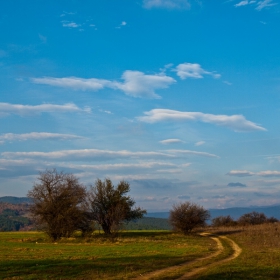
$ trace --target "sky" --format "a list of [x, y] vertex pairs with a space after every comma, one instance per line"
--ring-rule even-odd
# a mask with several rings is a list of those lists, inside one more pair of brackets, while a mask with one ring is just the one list
[[48, 0], [32, 0], [26, 1], [10, 0], [0, 2], [0, 196], [25, 196], [36, 182], [40, 172], [55, 168], [66, 173], [73, 173], [86, 186], [94, 185], [97, 178], [102, 179], [109, 178], [116, 184], [121, 180], [129, 181], [131, 188], [130, 194], [138, 205], [150, 211], [169, 211], [174, 204], [186, 201], [194, 202], [206, 208], [220, 208], [273, 205], [280, 203], [280, 5], [279, 0], [113, 0]]

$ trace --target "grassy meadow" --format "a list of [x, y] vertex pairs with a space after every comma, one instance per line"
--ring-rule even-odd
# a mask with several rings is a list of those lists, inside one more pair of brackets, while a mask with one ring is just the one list
[[131, 231], [120, 233], [118, 238], [111, 240], [105, 239], [103, 235], [97, 234], [92, 238], [83, 239], [79, 237], [75, 238], [63, 239], [56, 243], [51, 243], [43, 233], [33, 232], [0, 232], [0, 279], [128, 279], [138, 276], [143, 273], [178, 264], [209, 254], [217, 249], [214, 241], [206, 237], [202, 237], [194, 235], [185, 236], [167, 231]]
[[[175, 270], [171, 270], [148, 279], [177, 279], [185, 273], [191, 270], [226, 258], [233, 253], [228, 243], [223, 238], [219, 238], [225, 247], [223, 253], [211, 259], [207, 259], [196, 262], [191, 261], [213, 254], [217, 249], [217, 243], [209, 237], [203, 237], [195, 234], [186, 236], [168, 231], [146, 231], [142, 230], [121, 232], [118, 237], [113, 240], [107, 239], [101, 234], [96, 234], [92, 237], [84, 239], [78, 236], [74, 238], [63, 239], [56, 243], [51, 243], [44, 234], [39, 232], [0, 232], [0, 279], [131, 279], [143, 274], [153, 271], [169, 267], [190, 261], [190, 265], [179, 267]], [[224, 280], [231, 279], [235, 280], [260, 279], [280, 279], [280, 223], [254, 226], [225, 228], [212, 228], [206, 229], [218, 235], [223, 235], [235, 241], [242, 249], [241, 255], [230, 261], [211, 266], [192, 278], [200, 280]]]
[[219, 234], [223, 234], [235, 241], [242, 249], [242, 252], [240, 256], [232, 261], [213, 268], [206, 271], [193, 279], [206, 280], [232, 280], [265, 279], [265, 280], [280, 279], [280, 223], [275, 223], [273, 224], [266, 224], [251, 226], [214, 229], [213, 231]]

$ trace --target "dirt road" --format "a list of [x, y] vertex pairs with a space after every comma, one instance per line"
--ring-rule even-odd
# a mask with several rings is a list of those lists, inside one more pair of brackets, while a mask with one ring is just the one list
[[217, 248], [216, 252], [212, 254], [205, 257], [200, 258], [178, 265], [162, 269], [147, 273], [136, 278], [132, 278], [135, 280], [146, 280], [156, 278], [160, 279], [160, 276], [163, 276], [185, 267], [186, 268], [197, 263], [207, 260], [213, 259], [221, 254], [224, 250], [221, 240], [222, 239], [228, 243], [231, 247], [233, 249], [233, 253], [229, 256], [228, 256], [223, 259], [211, 262], [206, 265], [202, 265], [192, 269], [190, 267], [190, 271], [186, 273], [182, 276], [176, 279], [179, 280], [183, 280], [190, 279], [194, 276], [210, 268], [232, 260], [238, 257], [242, 250], [233, 240], [225, 236], [214, 236], [209, 233], [202, 233], [201, 235], [205, 236], [209, 236], [209, 238], [214, 239], [217, 244]]

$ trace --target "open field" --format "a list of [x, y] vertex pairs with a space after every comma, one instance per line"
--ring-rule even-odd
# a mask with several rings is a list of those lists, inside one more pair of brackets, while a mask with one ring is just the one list
[[0, 233], [0, 279], [146, 279], [197, 279], [201, 280], [252, 279], [280, 279], [280, 223], [275, 224], [266, 224], [257, 226], [211, 229], [206, 229], [213, 234], [203, 236], [195, 235], [184, 236], [166, 231], [138, 231], [122, 232], [119, 237], [114, 240], [109, 240], [98, 234], [93, 238], [88, 239], [74, 238], [64, 239], [57, 243], [50, 243], [43, 234], [36, 232], [20, 232]]
[[135, 277], [147, 272], [166, 267], [175, 265], [211, 254], [216, 250], [216, 242], [206, 237], [195, 236], [191, 235], [187, 237], [179, 234], [174, 234], [167, 231], [136, 231], [134, 232], [124, 232], [113, 242], [104, 238], [101, 234], [93, 238], [84, 240], [79, 238], [64, 239], [55, 244], [48, 241], [42, 233], [34, 232], [4, 232], [0, 233], [0, 279], [127, 279]]
[[270, 280], [275, 279], [280, 279], [280, 226], [279, 222], [274, 224], [266, 224], [246, 227], [234, 228], [226, 228], [213, 231], [220, 234], [225, 234], [237, 243], [243, 249], [241, 255], [237, 258], [229, 262], [210, 268], [202, 273], [194, 279], [205, 280], [225, 280], [229, 279], [233, 280], [262, 279]]

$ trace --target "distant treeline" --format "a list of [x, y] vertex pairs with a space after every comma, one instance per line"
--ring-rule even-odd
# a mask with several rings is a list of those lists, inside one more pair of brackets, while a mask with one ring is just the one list
[[28, 218], [28, 204], [13, 204], [0, 202], [0, 231], [12, 231], [27, 230], [31, 228], [32, 224], [32, 222], [30, 218]]
[[124, 228], [127, 230], [170, 230], [172, 229], [168, 221], [168, 219], [157, 218], [143, 217], [143, 218], [133, 221], [131, 221], [127, 224], [126, 224]]

